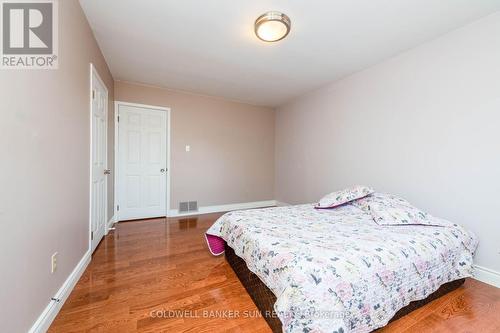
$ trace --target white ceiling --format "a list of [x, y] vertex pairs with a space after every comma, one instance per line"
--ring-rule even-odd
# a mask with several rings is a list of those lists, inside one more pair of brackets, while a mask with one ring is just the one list
[[[277, 106], [291, 99], [349, 74], [360, 70], [500, 9], [500, 0], [250, 0], [80, 0], [100, 46], [115, 79], [137, 82], [231, 99], [258, 105]], [[268, 10], [282, 11], [292, 19], [292, 30], [287, 38], [277, 43], [265, 43], [257, 39], [253, 31], [254, 19]]]

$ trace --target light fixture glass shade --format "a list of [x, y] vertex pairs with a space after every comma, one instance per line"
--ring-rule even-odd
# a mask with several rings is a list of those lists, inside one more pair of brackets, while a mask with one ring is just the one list
[[258, 38], [264, 41], [269, 42], [273, 42], [278, 41], [286, 37], [290, 31], [291, 23], [289, 18], [285, 14], [278, 12], [274, 11], [270, 11], [260, 16], [255, 22], [255, 32]]

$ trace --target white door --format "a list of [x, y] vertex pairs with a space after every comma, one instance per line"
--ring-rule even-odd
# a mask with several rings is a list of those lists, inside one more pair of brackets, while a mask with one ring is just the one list
[[139, 219], [166, 216], [167, 160], [167, 111], [119, 104], [118, 141], [118, 204], [117, 211], [119, 220]]
[[107, 200], [106, 177], [109, 172], [107, 169], [107, 112], [108, 94], [106, 88], [98, 76], [95, 70], [91, 66], [91, 112], [92, 116], [91, 133], [91, 193], [91, 250], [93, 252], [101, 240], [105, 233]]

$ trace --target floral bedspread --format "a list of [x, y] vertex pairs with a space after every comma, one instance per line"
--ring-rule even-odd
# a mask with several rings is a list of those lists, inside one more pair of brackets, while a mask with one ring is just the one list
[[372, 219], [370, 215], [350, 204], [330, 210], [318, 210], [309, 204], [301, 205], [230, 212], [218, 219], [207, 233], [224, 239], [247, 264], [248, 268], [253, 272], [270, 288], [277, 298], [274, 308], [283, 325], [283, 332], [368, 332], [385, 325], [397, 311], [412, 301], [425, 298], [446, 282], [471, 276], [473, 255], [477, 245], [477, 238], [462, 227], [444, 220], [435, 219], [440, 226], [418, 225], [378, 226]]

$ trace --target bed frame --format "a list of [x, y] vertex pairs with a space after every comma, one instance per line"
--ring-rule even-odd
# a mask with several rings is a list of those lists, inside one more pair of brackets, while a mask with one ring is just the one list
[[[274, 304], [276, 301], [276, 297], [266, 285], [260, 280], [258, 276], [250, 271], [247, 267], [245, 261], [236, 255], [233, 249], [226, 244], [225, 249], [225, 255], [228, 262], [251, 297], [264, 318], [274, 333], [278, 333], [282, 332], [282, 326], [281, 322], [274, 312]], [[443, 284], [440, 288], [423, 300], [413, 301], [403, 308], [399, 310], [389, 322], [396, 320], [434, 300], [458, 288], [464, 283], [465, 279], [460, 279]]]

